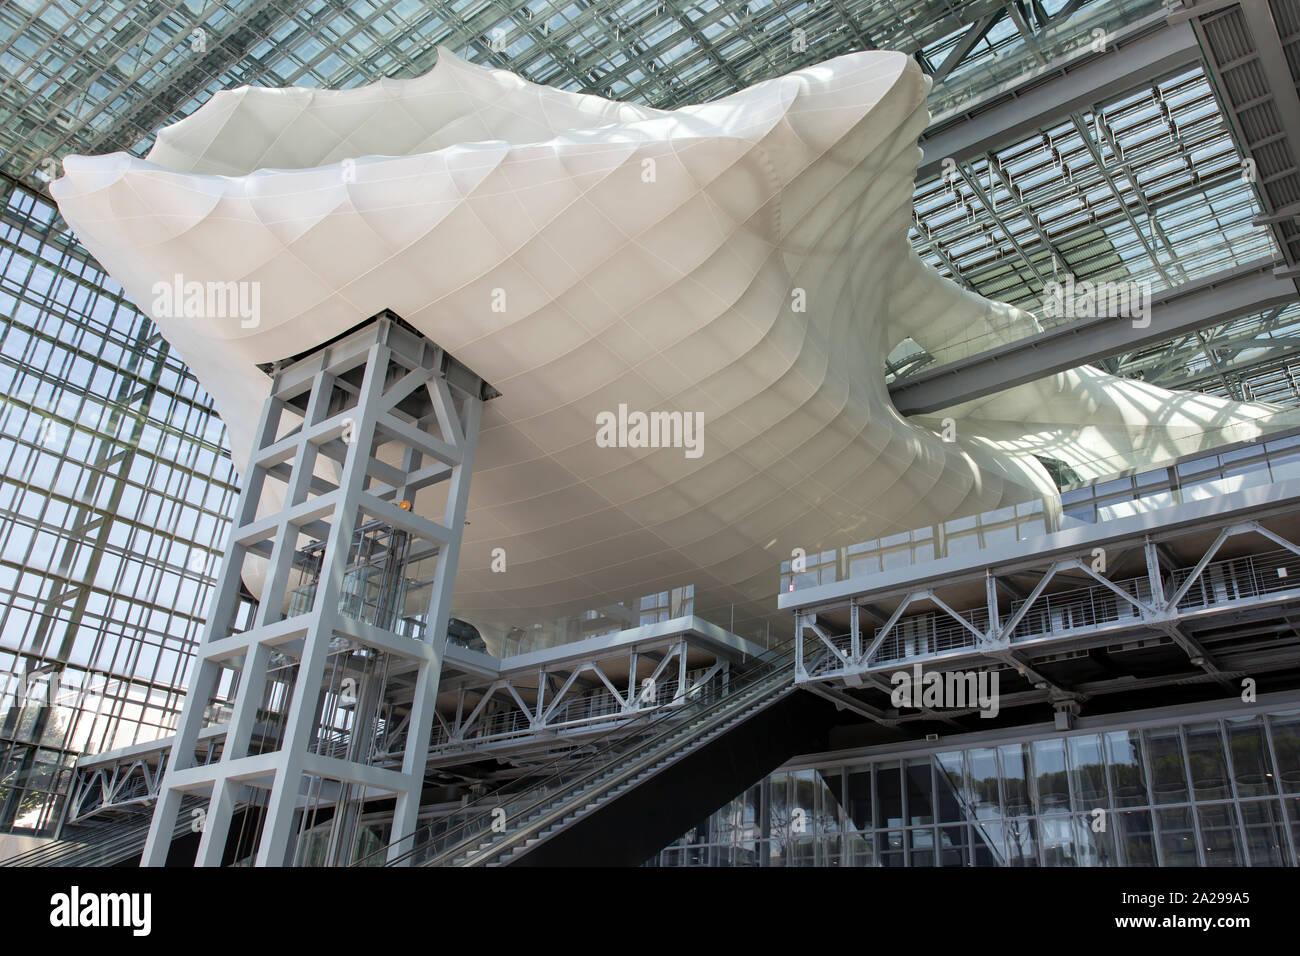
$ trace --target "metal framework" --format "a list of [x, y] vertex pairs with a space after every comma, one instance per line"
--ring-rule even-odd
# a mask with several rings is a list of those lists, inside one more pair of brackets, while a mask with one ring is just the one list
[[[690, 617], [634, 628], [605, 637], [498, 661], [450, 643], [442, 663], [435, 716], [426, 764], [430, 781], [447, 783], [482, 782], [484, 758], [499, 760], [503, 769], [487, 776], [506, 778], [541, 761], [567, 756], [581, 758], [598, 738], [629, 721], [663, 708], [680, 708], [699, 698], [725, 697], [733, 664], [762, 649], [726, 635], [700, 619]], [[80, 759], [72, 786], [67, 824], [74, 827], [154, 803], [174, 740], [169, 739]], [[410, 729], [411, 674], [392, 672], [394, 693], [388, 716], [376, 730], [372, 765], [387, 768], [401, 768]], [[220, 757], [230, 726], [225, 709], [220, 722], [211, 723], [201, 732], [195, 760], [202, 765]], [[253, 738], [260, 743], [271, 723], [261, 720]]]
[[1225, 114], [1246, 157], [1253, 166], [1252, 180], [1263, 207], [1256, 221], [1272, 229], [1284, 261], [1277, 268], [1277, 275], [1293, 279], [1300, 277], [1300, 182], [1300, 95], [1292, 66], [1300, 37], [1300, 4], [1293, 0], [1245, 0], [1229, 5], [1201, 0], [1184, 0], [1175, 16], [1189, 20], [1206, 53], [1206, 62]]
[[[1065, 727], [1089, 697], [1175, 683], [1215, 682], [1238, 694], [1241, 679], [1293, 668], [1300, 637], [1294, 626], [1295, 607], [1300, 606], [1300, 548], [1293, 515], [1300, 488], [1294, 479], [1042, 537], [1033, 548], [963, 555], [910, 569], [911, 575], [886, 575], [873, 587], [868, 578], [848, 603], [812, 598], [796, 601], [796, 684], [838, 686], [850, 692], [890, 692], [889, 675], [916, 665], [938, 672], [996, 670], [1004, 676], [1003, 707], [1048, 701]], [[975, 712], [966, 708], [929, 713], [889, 713], [899, 720], [952, 718]], [[1107, 661], [1104, 674], [1095, 666], [1097, 654]]]
[[[0, 743], [0, 773], [15, 768], [14, 800], [44, 762], [169, 733], [211, 579], [209, 557], [219, 550], [234, 482], [216, 417], [180, 364], [36, 194], [68, 152], [147, 151], [156, 128], [190, 113], [216, 90], [245, 84], [341, 87], [428, 70], [438, 43], [535, 80], [668, 108], [710, 98], [852, 49], [908, 50], [936, 80], [929, 104], [936, 117], [916, 191], [915, 248], [944, 273], [990, 297], [1033, 307], [1042, 281], [1065, 269], [1080, 279], [1147, 277], [1159, 288], [1179, 289], [1283, 253], [1294, 243], [1293, 173], [1266, 165], [1289, 141], [1236, 115], [1282, 107], [1279, 119], [1295, 116], [1291, 102], [1258, 103], [1232, 85], [1259, 70], [1276, 71], [1297, 43], [1293, 2], [1196, 3], [1166, 23], [1163, 0], [1045, 0], [1041, 3], [841, 0], [816, 5], [532, 0], [411, 4], [398, 0], [207, 0], [190, 6], [38, 0], [0, 6], [0, 188], [3, 195], [4, 364], [13, 374], [0, 431], [18, 449], [3, 472], [16, 504], [3, 513], [4, 571], [41, 582], [37, 597], [5, 585], [1, 668], [11, 679], [76, 658], [133, 662], [108, 713], [67, 715], [59, 746], [7, 739]], [[1098, 360], [1111, 372], [1241, 398], [1300, 403], [1300, 306], [1283, 303]], [[959, 354], [934, 356], [903, 348], [889, 363], [899, 379], [981, 350], [975, 342]], [[1254, 45], [1239, 62], [1218, 56], [1214, 44], [1232, 42], [1242, 16]], [[59, 450], [32, 436], [44, 421], [70, 436]], [[1254, 186], [1242, 181], [1240, 160], [1249, 154], [1266, 173]], [[958, 179], [944, 183], [936, 164], [949, 154], [958, 161]], [[41, 829], [60, 818], [54, 777]], [[56, 451], [58, 480], [35, 480]], [[78, 464], [89, 464], [97, 479], [69, 478]], [[60, 539], [47, 556], [37, 544], [45, 532]], [[1273, 34], [1259, 28], [1261, 10], [1273, 10]], [[1105, 52], [1090, 49], [1097, 28], [1109, 39]], [[12, 727], [25, 719], [6, 697]], [[804, 30], [805, 50], [795, 50], [793, 30]], [[83, 436], [98, 450], [77, 456]]]
[[[892, 382], [889, 390], [896, 408], [903, 414], [925, 414], [1079, 366], [1201, 331], [1210, 326], [1222, 327], [1237, 316], [1263, 309], [1277, 316], [1297, 300], [1293, 283], [1276, 279], [1271, 258], [1176, 286], [1153, 298], [1142, 328], [1136, 328], [1133, 318], [1105, 316], [1079, 319], [968, 358], [935, 367]], [[1285, 341], [1271, 338], [1254, 343], [1269, 348], [1288, 345]], [[1240, 340], [1218, 343], [1210, 352], [1217, 355], [1217, 349], [1245, 345]]]
[[[295, 820], [306, 796], [327, 794], [338, 820], [376, 791], [396, 795], [394, 833], [413, 831], [423, 786], [426, 754], [450, 612], [450, 602], [483, 396], [482, 383], [454, 397], [446, 354], [382, 316], [359, 332], [274, 372], [204, 637], [144, 854], [146, 866], [164, 863], [184, 793], [210, 794], [197, 856], [198, 865], [220, 865], [236, 804], [265, 800], [257, 864], [282, 865], [291, 861]], [[373, 763], [376, 736], [393, 716], [383, 705], [391, 693], [389, 671], [414, 672], [414, 684], [401, 769], [382, 769]], [[221, 759], [200, 764], [191, 755], [224, 679], [238, 680]], [[375, 600], [350, 600], [372, 580], [368, 533], [379, 522], [404, 543], [403, 557]], [[234, 633], [232, 616], [241, 580], [254, 556], [265, 556], [265, 586], [252, 628]], [[316, 577], [296, 592], [291, 583], [300, 538], [325, 542]], [[444, 481], [448, 489], [442, 523], [412, 513], [409, 505], [416, 490]], [[420, 607], [401, 589], [416, 555], [429, 555], [435, 570]], [[331, 847], [336, 862], [348, 862], [350, 846]], [[419, 622], [417, 637], [406, 636], [400, 623]], [[268, 731], [266, 712], [280, 713]]]
[[603, 652], [588, 652], [530, 666], [505, 661], [502, 675], [488, 683], [469, 680], [455, 681], [455, 707], [439, 712], [430, 745], [429, 766], [448, 767], [489, 753], [513, 762], [535, 758], [537, 751], [551, 751], [585, 741], [643, 712], [666, 707], [681, 707], [700, 695], [725, 694], [732, 661], [686, 633], [650, 641], [619, 644]]
[[107, 762], [97, 761], [94, 766], [80, 768], [71, 790], [69, 810], [66, 823], [73, 825], [83, 823], [91, 816], [117, 812], [152, 804], [156, 799], [165, 770], [165, 753], [161, 762], [151, 759], [152, 753]]
[[902, 11], [890, 0], [835, 0], [823, 5], [688, 3], [677, 0], [627, 0], [617, 3], [565, 3], [560, 0], [461, 0], [418, 6], [387, 0], [353, 4], [336, 0], [209, 0], [188, 9], [166, 4], [108, 6], [83, 0], [72, 5], [46, 0], [0, 11], [0, 38], [23, 38], [0, 86], [0, 165], [12, 177], [31, 177], [49, 159], [75, 152], [135, 150], [147, 144], [157, 128], [188, 112], [214, 90], [246, 84], [346, 87], [388, 75], [414, 75], [430, 67], [436, 45], [446, 45], [471, 59], [508, 68], [538, 82], [667, 107], [714, 98], [764, 78], [855, 49], [905, 50], [941, 79], [971, 85], [998, 82], [1020, 57], [1058, 42], [1060, 28], [1113, 22], [1158, 8], [1158, 0], [1124, 1], [1117, 12], [1094, 0], [1050, 0], [1033, 4], [1028, 21], [1009, 19], [1010, 0], [977, 0], [959, 5], [929, 0]]

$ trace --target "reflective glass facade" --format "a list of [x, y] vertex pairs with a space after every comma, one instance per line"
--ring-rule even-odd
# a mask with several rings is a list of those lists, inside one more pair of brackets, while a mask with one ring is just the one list
[[774, 773], [723, 807], [658, 855], [652, 866], [1277, 866], [1300, 863], [1300, 710], [1287, 708], [1222, 717], [1190, 718], [1133, 729], [1117, 728], [1035, 736], [910, 754], [836, 760]]
[[0, 831], [46, 832], [56, 824], [74, 757], [149, 741], [170, 733], [181, 705], [192, 645], [197, 641], [236, 489], [221, 422], [186, 367], [115, 285], [61, 230], [52, 203], [15, 189], [5, 197], [0, 225], [0, 437]]
[[[180, 358], [71, 237], [49, 202], [35, 194], [68, 153], [147, 152], [157, 128], [191, 113], [216, 91], [244, 84], [346, 88], [387, 76], [415, 76], [432, 66], [437, 44], [541, 82], [666, 108], [705, 100], [847, 51], [869, 48], [907, 50], [935, 80], [929, 105], [941, 124], [1044, 60], [1084, 52], [1095, 30], [1114, 31], [1160, 13], [1161, 0], [1043, 0], [1015, 23], [998, 2], [965, 3], [962, 20], [947, 1], [844, 0], [828, 5], [637, 0], [615, 3], [358, 0], [342, 3], [235, 0], [126, 4], [79, 0], [16, 0], [0, 5], [0, 475], [0, 831], [49, 832], [57, 823], [74, 758], [167, 736], [179, 711], [236, 489], [222, 424]], [[1034, 307], [1042, 281], [1066, 270], [1081, 278], [1137, 278], [1163, 289], [1277, 254], [1268, 230], [1250, 224], [1258, 205], [1204, 70], [1195, 65], [1057, 121], [985, 155], [965, 157], [955, 181], [928, 176], [916, 186], [912, 244], [939, 271], [992, 297]], [[709, 838], [734, 861], [873, 862], [971, 861], [1032, 839], [1036, 859], [1074, 832], [1081, 810], [1035, 812], [1032, 835], [1013, 812], [995, 837], [947, 819], [937, 763], [931, 765], [931, 822], [890, 814], [860, 829], [844, 808], [859, 793], [883, 812], [923, 790], [921, 765], [880, 770], [801, 771], [772, 778], [730, 809], [724, 843]], [[1294, 335], [1300, 311], [1293, 305], [1258, 313], [1111, 362], [1115, 371], [1162, 384], [1300, 404]], [[802, 577], [785, 568], [782, 589], [849, 577], [1039, 533], [1044, 515], [1030, 507], [811, 557]], [[680, 588], [535, 634], [505, 634], [506, 648], [518, 652], [623, 626], [697, 614], [766, 644], [768, 635], [722, 608], [697, 607], [690, 589]], [[1182, 833], [1204, 857], [1204, 833], [1237, 832], [1250, 859], [1251, 807], [1273, 808], [1282, 795], [1241, 799], [1208, 832], [1200, 803], [1144, 805], [1151, 834]], [[987, 346], [971, 341], [940, 357], [915, 352], [892, 369], [902, 376]], [[826, 831], [773, 850], [798, 809]], [[1084, 860], [1084, 840], [1072, 838], [1070, 853]], [[962, 757], [966, 777], [987, 772]], [[1289, 796], [1284, 819], [1300, 816]]]

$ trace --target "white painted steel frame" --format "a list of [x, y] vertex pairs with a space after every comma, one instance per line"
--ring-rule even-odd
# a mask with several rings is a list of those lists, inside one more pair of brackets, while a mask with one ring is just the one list
[[[242, 787], [253, 784], [270, 789], [256, 860], [257, 865], [288, 864], [302, 777], [310, 774], [388, 791], [397, 796], [393, 835], [414, 831], [426, 759], [482, 403], [481, 392], [463, 393], [458, 411], [442, 371], [447, 360], [440, 350], [382, 317], [364, 329], [276, 372], [260, 424], [194, 673], [141, 863], [163, 865], [185, 792], [210, 793], [196, 864], [220, 865], [233, 812]], [[318, 714], [318, 695], [331, 642], [337, 635], [416, 664], [416, 684], [400, 772], [309, 752]], [[362, 512], [438, 544], [436, 572], [428, 608], [425, 640], [414, 640], [341, 615], [339, 604], [350, 543]], [[250, 755], [250, 743], [273, 652], [290, 653], [302, 649], [280, 748]], [[320, 580], [310, 611], [285, 619], [283, 614], [297, 534], [327, 518], [328, 530]], [[217, 762], [199, 766], [192, 755], [223, 667], [241, 671], [224, 750]], [[230, 630], [245, 555], [270, 544], [267, 583], [252, 629], [234, 635]], [[413, 495], [415, 485], [449, 481], [445, 514], [441, 525], [395, 505]], [[425, 386], [443, 434], [440, 439], [396, 417], [397, 403], [421, 386]], [[351, 428], [351, 441], [345, 443], [336, 486], [321, 478], [317, 462], [323, 446], [343, 436]], [[339, 376], [364, 369], [356, 405], [336, 412], [330, 404]], [[290, 401], [307, 398], [302, 427], [277, 439], [279, 417]], [[276, 511], [258, 514], [268, 476], [286, 479], [288, 491]], [[406, 447], [400, 470], [374, 460], [377, 447], [395, 439]], [[390, 361], [407, 371], [390, 384]], [[425, 455], [439, 464], [421, 468]]]
[[[1003, 624], [1000, 617], [995, 584], [999, 569], [995, 566], [986, 570], [986, 605], [962, 612], [952, 609], [930, 586], [901, 591], [899, 603], [888, 619], [864, 641], [858, 613], [851, 613], [849, 633], [832, 635], [818, 621], [817, 609], [795, 610], [797, 641], [796, 684], [838, 680], [859, 688], [866, 678], [879, 676], [917, 661], [945, 668], [960, 662], [996, 660], [1025, 670], [1032, 681], [1037, 677], [1012, 651], [1029, 647], [1031, 641], [1013, 641], [1013, 634], [1029, 614], [1046, 606], [1046, 586], [1062, 571], [1080, 572], [1099, 582], [1087, 590], [1101, 594], [1109, 591], [1132, 609], [1125, 615], [1117, 613], [1115, 620], [1081, 625], [1053, 617], [1050, 631], [1032, 639], [1033, 644], [1094, 636], [1106, 639], [1122, 631], [1145, 630], [1166, 634], [1187, 653], [1191, 662], [1222, 684], [1231, 676], [1222, 672], [1212, 656], [1178, 626], [1182, 622], [1300, 600], [1300, 579], [1293, 586], [1250, 595], [1188, 603], [1189, 593], [1203, 578], [1227, 539], [1252, 533], [1299, 557], [1299, 546], [1252, 519], [1224, 522], [1215, 538], [1191, 569], [1166, 569], [1156, 541], [1149, 534], [1142, 539], [1145, 576], [1117, 583], [1104, 577], [1079, 556], [1065, 556], [1043, 562], [1035, 587]], [[974, 643], [926, 653], [910, 653], [882, 658], [879, 653], [891, 636], [898, 634], [908, 606], [921, 601], [930, 601], [938, 608], [933, 617], [945, 617], [973, 635]], [[849, 608], [857, 612], [859, 599], [855, 598]]]

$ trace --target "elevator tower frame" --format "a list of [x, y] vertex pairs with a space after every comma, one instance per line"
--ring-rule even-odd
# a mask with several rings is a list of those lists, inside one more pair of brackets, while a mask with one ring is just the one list
[[[415, 832], [482, 406], [496, 391], [389, 311], [355, 331], [271, 368], [272, 390], [264, 405], [181, 717], [141, 864], [165, 864], [185, 797], [207, 799], [190, 810], [199, 841], [195, 865], [222, 865], [235, 812], [252, 808], [259, 827], [247, 844], [258, 866], [295, 863], [297, 840], [326, 805], [333, 817], [326, 863], [347, 863], [355, 852], [356, 822], [368, 800], [396, 798], [391, 841]], [[354, 600], [377, 524], [403, 543], [400, 564], [388, 563], [382, 615], [367, 614], [367, 602]], [[236, 624], [242, 586], [262, 580], [260, 601], [246, 630]], [[203, 729], [227, 721], [226, 743], [219, 754], [196, 752]], [[313, 554], [317, 573], [307, 587], [293, 587], [303, 553]], [[414, 567], [428, 568], [423, 581], [406, 579]], [[350, 834], [340, 843], [346, 814], [352, 817]], [[422, 516], [441, 508], [441, 522]]]

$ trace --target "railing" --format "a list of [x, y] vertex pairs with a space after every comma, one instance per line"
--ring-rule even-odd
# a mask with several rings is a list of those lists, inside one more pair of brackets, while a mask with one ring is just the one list
[[[808, 557], [806, 571], [793, 574], [789, 560], [781, 566], [780, 592], [798, 591], [839, 580], [869, 580], [874, 574], [1041, 537], [1058, 530], [1097, 524], [1135, 514], [1153, 512], [1179, 505], [1218, 497], [1246, 488], [1300, 479], [1300, 430], [1288, 429], [1269, 436], [1266, 441], [1185, 456], [1173, 464], [1106, 481], [1096, 482], [1062, 491], [1059, 527], [1040, 501], [1005, 507], [839, 549], [833, 562], [818, 564]], [[848, 568], [847, 578], [842, 576], [841, 563]]]
[[[1279, 550], [1230, 559], [1210, 564], [1178, 603], [1177, 610], [1183, 612], [1210, 607], [1223, 603], [1267, 596], [1271, 594], [1300, 587], [1300, 558], [1288, 550]], [[1192, 569], [1180, 569], [1172, 573], [1171, 585], [1176, 591], [1186, 580]]]
[[[744, 672], [731, 675], [726, 688], [711, 688], [699, 697], [686, 697], [686, 705], [661, 707], [631, 719], [602, 740], [598, 752], [579, 761], [562, 757], [479, 799], [454, 814], [394, 843], [405, 850], [392, 862], [437, 865], [456, 862], [481, 862], [509, 851], [531, 835], [562, 818], [575, 801], [589, 802], [632, 780], [676, 748], [702, 740], [769, 698], [792, 689], [792, 668], [796, 643], [792, 640], [756, 659], [756, 663]], [[358, 863], [372, 866], [391, 850], [388, 846]]]
[[[431, 751], [447, 750], [453, 751], [491, 741], [499, 741], [535, 734], [543, 730], [549, 733], [578, 728], [586, 729], [631, 719], [645, 711], [679, 704], [707, 693], [709, 685], [694, 685], [688, 680], [684, 697], [678, 694], [678, 681], [667, 680], [656, 683], [652, 699], [643, 693], [634, 695], [632, 707], [626, 706], [622, 699], [607, 691], [565, 702], [540, 725], [529, 714], [514, 708], [481, 717], [462, 736], [456, 737], [441, 725], [435, 727], [431, 742]], [[716, 683], [719, 679], [716, 675], [709, 684]]]
[[[1175, 607], [1180, 614], [1240, 601], [1261, 598], [1300, 587], [1300, 557], [1288, 550], [1282, 549], [1209, 563]], [[1140, 608], [1105, 586], [1097, 585], [1040, 595], [1009, 635], [1012, 644], [1046, 636], [1130, 622], [1140, 624], [1143, 618]], [[931, 656], [948, 651], [973, 649], [980, 643], [973, 633], [945, 612], [928, 612], [900, 618], [867, 664], [871, 666]], [[809, 676], [823, 676], [841, 670], [851, 648], [850, 634], [827, 635], [838, 654], [817, 658], [815, 649], [826, 646], [817, 638], [804, 637]], [[1112, 583], [1141, 604], [1153, 605], [1150, 580], [1145, 575]], [[1163, 583], [1167, 595], [1174, 595], [1196, 568], [1184, 568], [1171, 571]], [[990, 629], [987, 609], [982, 607], [960, 613], [960, 617], [985, 634]], [[1027, 602], [1019, 598], [998, 613], [1003, 621], [1009, 621]], [[868, 647], [883, 628], [875, 628], [861, 634], [861, 647]]]

